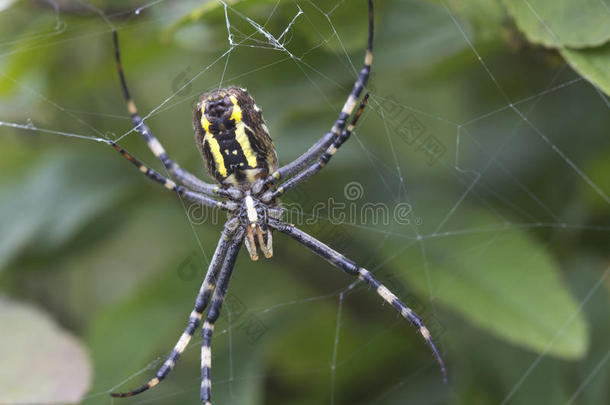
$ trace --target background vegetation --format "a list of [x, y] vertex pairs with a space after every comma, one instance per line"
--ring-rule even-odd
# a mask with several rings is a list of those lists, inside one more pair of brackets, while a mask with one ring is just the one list
[[[437, 366], [421, 338], [371, 291], [292, 242], [277, 234], [274, 259], [252, 263], [242, 251], [213, 343], [214, 396], [217, 404], [601, 404], [610, 402], [609, 230], [610, 158], [610, 3], [606, 0], [467, 0], [423, 1], [377, 0], [375, 52], [372, 98], [356, 134], [321, 175], [284, 200], [302, 203], [305, 218], [319, 217], [302, 227], [372, 270], [423, 316], [441, 346], [449, 371], [449, 385], [443, 385]], [[0, 292], [0, 403], [199, 403], [199, 335], [166, 382], [151, 391], [129, 400], [111, 401], [109, 391], [134, 388], [151, 376], [182, 331], [222, 225], [213, 223], [191, 224], [180, 201], [150, 182], [96, 138], [113, 137], [148, 164], [159, 167], [131, 127], [113, 65], [110, 23], [119, 29], [126, 72], [138, 107], [172, 156], [193, 172], [203, 175], [203, 165], [193, 144], [191, 113], [200, 93], [229, 83], [247, 87], [263, 110], [282, 163], [295, 158], [329, 128], [344, 100], [362, 58], [366, 35], [365, 1], [227, 1], [231, 38], [221, 3], [196, 1], [101, 1], [0, 1]], [[410, 204], [406, 222], [374, 223], [356, 217], [335, 225], [313, 207], [329, 199], [361, 208], [365, 203]], [[259, 23], [277, 39], [289, 27], [275, 48], [246, 18]], [[357, 180], [363, 193], [357, 200], [343, 192], [347, 184]]]

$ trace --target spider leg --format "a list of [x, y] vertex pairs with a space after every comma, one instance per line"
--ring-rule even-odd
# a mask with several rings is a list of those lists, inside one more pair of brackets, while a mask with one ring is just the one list
[[410, 323], [416, 327], [432, 351], [434, 356], [440, 367], [445, 384], [447, 381], [447, 371], [443, 360], [431, 336], [430, 332], [417, 314], [398, 298], [385, 286], [381, 283], [367, 270], [358, 266], [353, 262], [344, 256], [308, 234], [289, 224], [274, 220], [269, 220], [269, 225], [275, 229], [289, 236], [326, 260], [334, 266], [353, 276], [357, 277], [371, 287], [375, 289], [378, 295], [397, 310], [403, 318], [407, 319]]
[[351, 115], [364, 88], [369, 78], [373, 57], [374, 19], [374, 15], [373, 0], [368, 0], [369, 15], [368, 18], [369, 23], [368, 44], [364, 60], [364, 64], [342, 109], [330, 132], [327, 133], [319, 140], [307, 151], [295, 160], [283, 166], [269, 176], [266, 181], [271, 182], [290, 177], [303, 170], [322, 155], [336, 138], [341, 137], [347, 123], [347, 119]]
[[340, 136], [335, 138], [331, 145], [327, 149], [318, 159], [318, 160], [302, 171], [295, 176], [289, 179], [279, 187], [277, 189], [266, 192], [262, 197], [262, 201], [266, 202], [270, 201], [307, 180], [323, 169], [337, 151], [350, 136], [354, 129], [365, 107], [368, 100], [369, 94], [367, 93], [364, 97], [350, 124], [342, 132]]
[[169, 157], [162, 145], [139, 115], [137, 108], [130, 94], [122, 67], [120, 55], [120, 51], [117, 31], [113, 29], [114, 52], [117, 71], [119, 76], [124, 98], [133, 123], [134, 129], [141, 134], [151, 152], [159, 159], [171, 175], [175, 177], [177, 181], [194, 190], [211, 196], [218, 195], [225, 197], [231, 197], [235, 199], [241, 197], [242, 192], [235, 188], [226, 189], [226, 190], [215, 184], [206, 183], [181, 167]]
[[231, 275], [233, 271], [237, 256], [241, 247], [244, 235], [243, 229], [240, 229], [233, 239], [228, 251], [219, 276], [218, 286], [214, 292], [207, 316], [202, 328], [202, 340], [201, 363], [202, 376], [201, 387], [201, 398], [205, 405], [211, 405], [211, 341], [215, 322], [219, 317], [221, 308], [224, 301]]
[[237, 220], [229, 220], [226, 224], [199, 292], [196, 299], [194, 308], [189, 317], [188, 323], [184, 331], [166, 360], [156, 373], [156, 376], [137, 389], [123, 393], [111, 393], [111, 397], [130, 397], [141, 393], [155, 386], [164, 379], [174, 367], [176, 363], [188, 344], [201, 321], [202, 314], [210, 299], [210, 296], [216, 285], [218, 274], [234, 236], [238, 222]]
[[163, 176], [155, 170], [148, 167], [124, 149], [114, 142], [108, 141], [107, 143], [117, 151], [125, 158], [138, 168], [139, 171], [149, 178], [171, 191], [175, 191], [180, 196], [191, 202], [214, 208], [218, 208], [227, 211], [231, 211], [237, 208], [237, 204], [235, 202], [231, 201], [222, 202], [203, 194], [192, 191], [185, 187], [178, 185], [171, 180]]

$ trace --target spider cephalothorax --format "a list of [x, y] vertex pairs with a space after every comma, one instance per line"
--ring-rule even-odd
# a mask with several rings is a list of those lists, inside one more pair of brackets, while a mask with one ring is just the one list
[[197, 145], [204, 159], [209, 174], [223, 185], [233, 185], [245, 190], [249, 189], [256, 180], [266, 177], [277, 169], [277, 158], [275, 149], [270, 137], [260, 109], [246, 90], [242, 88], [231, 87], [226, 89], [219, 89], [202, 95], [194, 111], [194, 125]]
[[246, 231], [245, 244], [251, 258], [254, 261], [258, 260], [258, 255], [257, 251], [259, 248], [267, 259], [273, 257], [273, 245], [272, 230], [268, 225], [269, 219], [276, 220], [281, 220], [283, 209], [274, 202], [273, 204], [264, 203], [247, 191], [240, 209], [233, 215], [239, 218], [241, 225]]
[[431, 349], [445, 375], [444, 363], [431, 337], [430, 332], [416, 314], [368, 271], [312, 236], [281, 220], [282, 210], [278, 202], [279, 196], [312, 177], [322, 170], [353, 131], [367, 103], [368, 94], [357, 104], [368, 80], [373, 56], [373, 1], [369, 0], [369, 38], [363, 66], [341, 111], [331, 130], [320, 138], [310, 149], [288, 164], [278, 168], [276, 153], [260, 110], [245, 89], [233, 87], [211, 91], [201, 96], [194, 112], [195, 137], [210, 176], [216, 180], [216, 184], [207, 183], [182, 168], [168, 156], [163, 147], [139, 115], [129, 93], [121, 67], [117, 32], [113, 31], [117, 68], [127, 105], [135, 128], [143, 137], [151, 150], [159, 159], [167, 172], [175, 181], [146, 166], [114, 142], [108, 142], [143, 173], [169, 190], [176, 192], [183, 200], [210, 208], [226, 211], [229, 217], [226, 223], [189, 318], [188, 324], [174, 348], [154, 377], [139, 388], [125, 393], [111, 393], [116, 397], [126, 397], [138, 394], [155, 386], [166, 377], [173, 368], [202, 320], [204, 310], [210, 305], [202, 327], [201, 378], [201, 397], [206, 405], [211, 405], [211, 343], [214, 325], [219, 316], [238, 253], [244, 241], [251, 258], [256, 261], [259, 248], [267, 258], [273, 256], [272, 231], [278, 231], [287, 235], [346, 273], [359, 279], [373, 289], [403, 317], [416, 327]]

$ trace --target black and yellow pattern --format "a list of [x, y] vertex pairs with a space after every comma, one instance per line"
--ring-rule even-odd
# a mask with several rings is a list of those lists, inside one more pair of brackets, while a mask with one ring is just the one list
[[[134, 129], [142, 136], [151, 152], [161, 161], [165, 170], [164, 175], [145, 165], [113, 141], [107, 142], [144, 175], [189, 202], [227, 211], [229, 216], [184, 331], [161, 367], [147, 383], [132, 391], [110, 394], [114, 397], [129, 397], [146, 391], [162, 382], [173, 369], [200, 325], [202, 329], [201, 373], [201, 398], [205, 405], [211, 405], [212, 371], [212, 340], [214, 325], [219, 316], [239, 250], [244, 242], [252, 260], [258, 259], [257, 246], [267, 258], [273, 255], [272, 231], [276, 230], [289, 236], [348, 274], [358, 278], [372, 288], [403, 317], [416, 327], [432, 351], [446, 380], [445, 365], [428, 329], [413, 311], [369, 272], [320, 241], [289, 224], [281, 221], [282, 209], [279, 205], [279, 196], [319, 173], [349, 138], [364, 110], [368, 99], [368, 94], [358, 103], [369, 78], [373, 55], [373, 0], [368, 0], [369, 12], [369, 37], [363, 65], [343, 106], [332, 128], [306, 152], [279, 169], [276, 153], [260, 109], [245, 89], [233, 87], [211, 91], [202, 95], [194, 112], [195, 137], [209, 174], [217, 183], [212, 184], [204, 182], [174, 162], [139, 114], [129, 93], [121, 65], [117, 33], [113, 32], [117, 70]], [[203, 313], [210, 305], [205, 319]]]
[[203, 94], [194, 112], [194, 122], [196, 141], [203, 157], [209, 174], [221, 184], [234, 186], [244, 189], [250, 189], [256, 180], [266, 177], [277, 169], [277, 158], [275, 149], [266, 126], [260, 109], [245, 89], [233, 87]]

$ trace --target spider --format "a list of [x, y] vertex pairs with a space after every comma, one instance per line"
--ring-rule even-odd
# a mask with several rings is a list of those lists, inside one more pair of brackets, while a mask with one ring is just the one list
[[416, 327], [431, 349], [446, 382], [446, 371], [444, 362], [431, 337], [430, 333], [417, 314], [399, 299], [369, 272], [330, 247], [292, 225], [282, 221], [282, 210], [279, 197], [321, 171], [340, 147], [350, 136], [367, 103], [368, 93], [358, 102], [369, 77], [373, 57], [374, 13], [372, 0], [368, 0], [368, 43], [363, 66], [343, 107], [331, 130], [323, 136], [307, 151], [292, 162], [279, 167], [275, 149], [259, 108], [245, 89], [236, 87], [213, 90], [201, 96], [194, 111], [195, 138], [209, 174], [215, 180], [215, 184], [206, 183], [182, 168], [170, 158], [163, 147], [139, 115], [128, 89], [121, 64], [117, 31], [113, 32], [116, 65], [123, 93], [134, 128], [143, 137], [152, 153], [160, 160], [167, 171], [180, 185], [143, 164], [115, 142], [107, 142], [145, 175], [187, 201], [227, 212], [228, 217], [184, 331], [171, 352], [154, 377], [137, 389], [122, 393], [110, 393], [114, 397], [129, 397], [143, 392], [159, 384], [173, 369], [202, 320], [205, 308], [210, 304], [202, 329], [201, 371], [201, 399], [207, 405], [211, 405], [211, 342], [215, 321], [218, 319], [239, 250], [244, 242], [252, 260], [258, 260], [258, 249], [269, 259], [273, 254], [272, 232], [277, 231], [287, 235], [348, 274], [357, 277], [375, 290], [382, 299], [391, 305], [407, 320]]

